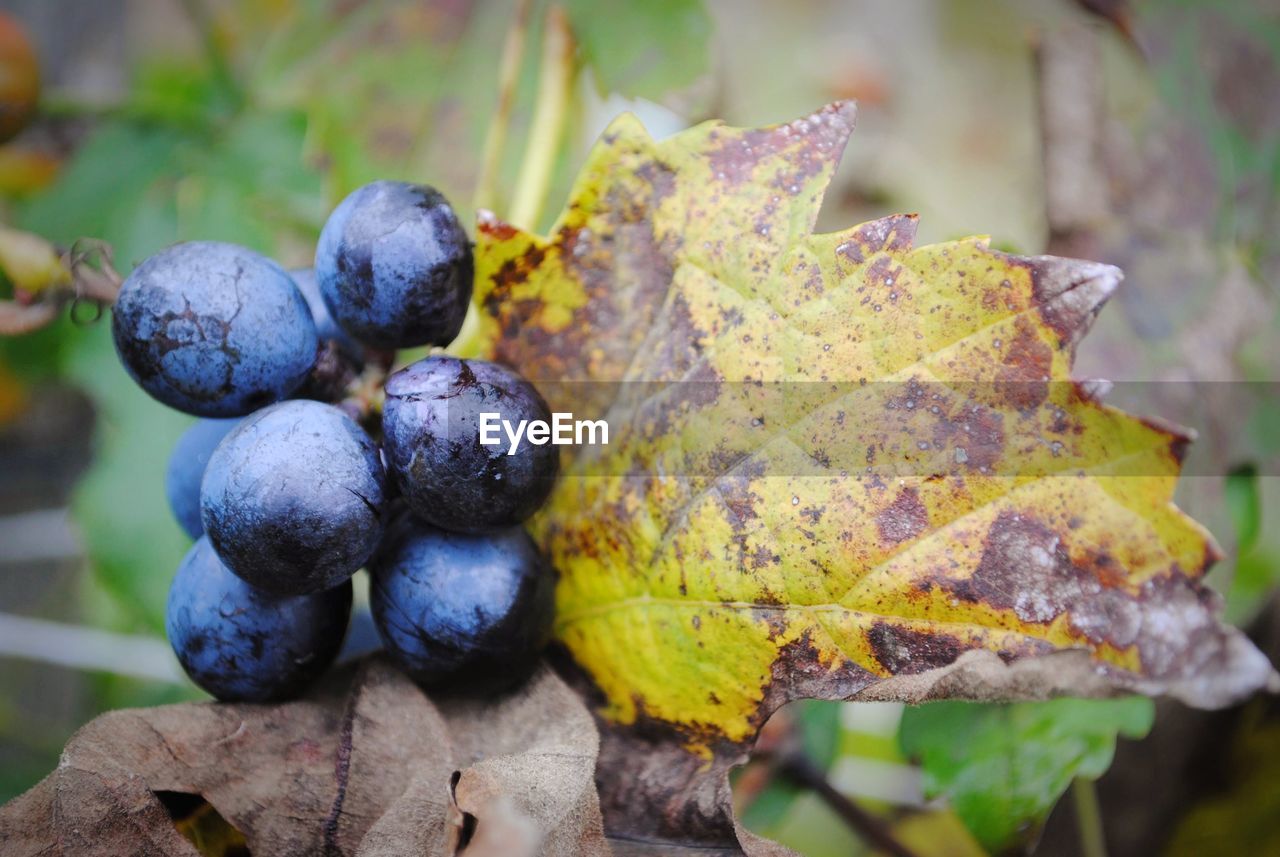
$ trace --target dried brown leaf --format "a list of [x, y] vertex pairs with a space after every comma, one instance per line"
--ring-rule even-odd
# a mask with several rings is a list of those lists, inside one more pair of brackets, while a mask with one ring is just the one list
[[107, 713], [84, 727], [69, 741], [57, 770], [29, 792], [0, 809], [0, 851], [6, 855], [196, 855], [196, 849], [182, 837], [156, 792], [198, 794], [245, 836], [251, 853], [269, 855], [529, 854], [555, 856], [607, 854], [593, 782], [597, 740], [591, 717], [577, 696], [545, 666], [524, 686], [497, 700], [448, 699], [438, 704], [381, 659], [375, 658], [338, 672], [306, 699], [280, 705], [189, 704]]

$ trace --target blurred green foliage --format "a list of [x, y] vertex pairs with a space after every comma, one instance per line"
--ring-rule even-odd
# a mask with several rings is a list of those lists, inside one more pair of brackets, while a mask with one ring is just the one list
[[566, 8], [585, 61], [592, 71], [601, 94], [615, 93], [628, 97], [657, 98], [672, 90], [687, 84], [706, 70], [708, 59], [707, 43], [712, 24], [699, 0], [650, 0], [644, 3], [615, 3], [603, 14], [599, 0], [566, 0]]
[[904, 754], [920, 761], [924, 772], [926, 797], [944, 796], [971, 832], [987, 849], [998, 853], [1029, 840], [1075, 776], [1094, 780], [1111, 765], [1117, 735], [1140, 739], [1151, 729], [1155, 705], [1147, 698], [1135, 697], [1115, 700], [1057, 699], [1038, 703], [988, 704], [941, 702], [906, 709], [898, 737]]

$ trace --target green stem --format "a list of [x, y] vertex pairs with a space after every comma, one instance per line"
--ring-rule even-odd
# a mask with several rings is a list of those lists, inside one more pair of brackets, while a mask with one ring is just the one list
[[477, 181], [474, 200], [474, 209], [494, 209], [497, 205], [496, 187], [516, 93], [528, 27], [530, 0], [517, 0], [514, 17], [505, 38], [499, 74], [498, 100], [484, 142], [480, 172]]
[[510, 210], [510, 222], [527, 229], [536, 229], [549, 190], [556, 158], [559, 151], [571, 99], [575, 73], [574, 58], [574, 43], [566, 15], [561, 7], [554, 5], [548, 9], [545, 19], [537, 98], [527, 146], [520, 169]]
[[1100, 806], [1094, 781], [1080, 777], [1073, 780], [1072, 788], [1082, 857], [1107, 857], [1107, 852]]

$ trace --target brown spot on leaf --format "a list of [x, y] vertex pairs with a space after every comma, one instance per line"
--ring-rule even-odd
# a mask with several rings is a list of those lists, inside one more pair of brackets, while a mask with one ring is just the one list
[[846, 241], [842, 241], [836, 248], [837, 254], [856, 264], [862, 264], [868, 258], [876, 253], [885, 251], [904, 252], [911, 249], [916, 232], [918, 219], [915, 214], [893, 215], [860, 225]]
[[1033, 300], [1042, 319], [1057, 333], [1062, 347], [1072, 349], [1088, 329], [1107, 299], [1114, 291], [1121, 279], [1121, 272], [1112, 266], [1047, 256], [1029, 259], [997, 253], [1007, 263], [1024, 267], [1031, 275]]
[[1004, 414], [1000, 412], [971, 402], [963, 404], [954, 414], [943, 412], [935, 424], [933, 431], [933, 442], [938, 449], [951, 448], [953, 462], [975, 472], [991, 473], [1005, 450]]
[[1017, 513], [1004, 512], [994, 522], [986, 535], [984, 549], [978, 566], [969, 579], [947, 582], [951, 591], [964, 601], [984, 603], [998, 609], [1013, 610], [1022, 622], [1048, 623], [1062, 613], [1074, 589], [1078, 588], [1078, 576], [1071, 564], [1064, 545], [1058, 534], [1037, 520]]
[[893, 502], [879, 512], [876, 517], [877, 527], [882, 540], [895, 545], [913, 539], [925, 531], [928, 526], [928, 514], [915, 489], [907, 487], [901, 490]]
[[795, 171], [791, 176], [779, 176], [780, 190], [792, 193], [809, 178], [819, 174], [838, 158], [852, 129], [854, 108], [850, 103], [837, 102], [808, 117], [786, 124], [728, 134], [722, 137], [713, 131], [710, 139], [720, 141], [707, 152], [713, 176], [725, 184], [736, 185], [749, 182], [759, 162], [789, 150]]
[[497, 241], [506, 241], [516, 236], [519, 232], [514, 226], [504, 221], [499, 220], [490, 215], [486, 217], [482, 214], [478, 219], [478, 230], [490, 236]]
[[940, 632], [924, 632], [901, 627], [885, 621], [874, 623], [867, 633], [867, 639], [877, 660], [886, 670], [895, 675], [909, 675], [952, 664], [966, 649], [974, 648], [953, 635]]
[[1006, 343], [1003, 349], [1003, 364], [996, 374], [997, 394], [1015, 408], [1024, 411], [1038, 406], [1044, 402], [1048, 395], [1053, 356], [1053, 351], [1038, 335], [1031, 323], [1024, 317], [1018, 317], [1015, 322], [1016, 332], [1011, 342]]

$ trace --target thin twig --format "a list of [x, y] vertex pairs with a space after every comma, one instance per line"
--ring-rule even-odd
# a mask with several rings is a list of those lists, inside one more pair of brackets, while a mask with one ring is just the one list
[[[114, 267], [111, 246], [97, 239], [81, 239], [60, 257], [61, 264], [70, 275], [70, 282], [47, 286], [36, 294], [19, 292], [19, 299], [0, 301], [0, 336], [17, 336], [32, 333], [53, 323], [65, 307], [70, 307], [73, 319], [91, 323], [102, 317], [105, 308], [114, 304], [122, 284], [122, 279]], [[87, 319], [77, 313], [77, 309], [86, 304], [91, 305], [95, 312]]]
[[496, 210], [496, 187], [516, 94], [528, 28], [530, 0], [517, 0], [514, 16], [505, 38], [499, 74], [498, 97], [484, 143], [480, 171], [475, 191], [474, 208]]
[[1073, 781], [1072, 790], [1077, 826], [1080, 838], [1081, 854], [1085, 857], [1107, 857], [1107, 850], [1100, 806], [1094, 781], [1077, 776]]
[[110, 245], [98, 239], [79, 239], [72, 246], [66, 255], [67, 266], [72, 272], [76, 297], [107, 305], [114, 304], [122, 284], [122, 278], [115, 269], [113, 251]]
[[892, 830], [880, 819], [864, 810], [834, 787], [820, 768], [807, 755], [794, 750], [779, 757], [776, 766], [778, 774], [790, 780], [797, 785], [812, 791], [819, 797], [853, 830], [872, 847], [893, 857], [919, 857], [916, 853], [896, 838]]
[[560, 6], [554, 5], [548, 9], [545, 17], [537, 99], [526, 148], [510, 209], [510, 220], [517, 225], [529, 229], [536, 229], [549, 189], [556, 158], [559, 152], [573, 87], [575, 74], [574, 43], [567, 16]]
[[52, 323], [59, 313], [60, 305], [52, 303], [40, 303], [24, 305], [11, 300], [2, 300], [0, 304], [0, 336], [18, 336], [36, 331]]
[[1049, 229], [1048, 253], [1097, 259], [1100, 226], [1105, 223], [1110, 207], [1109, 189], [1102, 157], [1104, 114], [1104, 94], [1098, 36], [1092, 27], [1078, 26], [1055, 29], [1037, 42], [1035, 51], [1045, 192], [1045, 211]]

